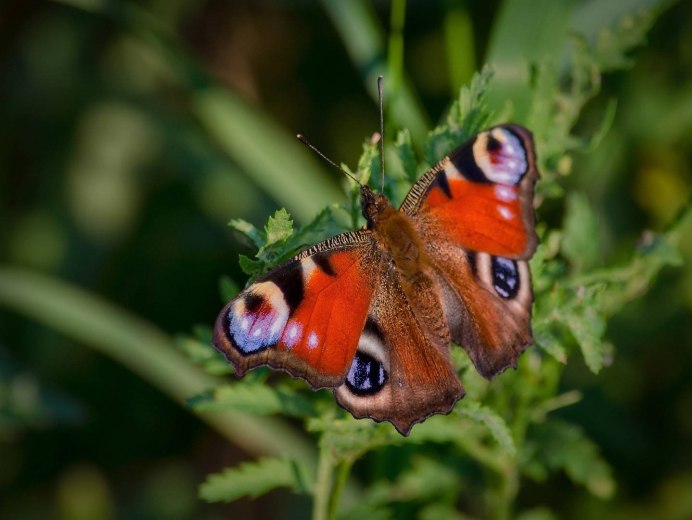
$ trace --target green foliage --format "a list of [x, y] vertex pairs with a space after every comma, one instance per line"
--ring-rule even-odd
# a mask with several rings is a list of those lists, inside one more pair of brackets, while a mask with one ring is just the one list
[[460, 143], [486, 128], [494, 120], [493, 115], [487, 108], [485, 104], [485, 98], [492, 75], [492, 69], [486, 66], [479, 74], [475, 74], [469, 86], [462, 87], [459, 96], [452, 104], [448, 112], [445, 123], [435, 128], [430, 135], [425, 147], [425, 160], [428, 165], [435, 164]]
[[288, 416], [303, 417], [309, 417], [315, 414], [315, 408], [313, 402], [293, 389], [285, 386], [272, 387], [263, 382], [237, 383], [220, 386], [210, 391], [191, 398], [189, 404], [199, 411], [217, 411], [231, 408], [240, 411], [249, 412], [260, 415], [280, 414]]
[[537, 424], [532, 427], [531, 434], [525, 445], [521, 463], [522, 472], [529, 477], [539, 481], [545, 480], [552, 471], [563, 470], [573, 482], [586, 486], [589, 491], [595, 495], [604, 498], [611, 497], [615, 489], [615, 483], [609, 466], [602, 460], [594, 443], [586, 437], [583, 431], [575, 425], [565, 423], [558, 420], [551, 420], [545, 423]]
[[200, 487], [199, 496], [205, 500], [214, 502], [219, 501], [231, 502], [243, 496], [256, 497], [279, 487], [286, 487], [298, 493], [306, 493], [310, 491], [313, 478], [310, 474], [310, 470], [298, 462], [286, 459], [264, 458], [254, 462], [241, 464], [237, 467], [227, 469], [217, 474], [210, 475]]

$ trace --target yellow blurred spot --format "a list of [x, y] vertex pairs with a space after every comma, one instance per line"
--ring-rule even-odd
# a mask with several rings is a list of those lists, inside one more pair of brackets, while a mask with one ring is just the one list
[[634, 182], [634, 197], [638, 204], [648, 212], [657, 225], [662, 226], [670, 222], [671, 220], [686, 202], [690, 194], [690, 189], [681, 172], [677, 169], [657, 164], [640, 169]]
[[83, 464], [77, 464], [67, 469], [60, 477], [57, 484], [56, 499], [60, 520], [107, 520], [115, 518], [115, 512], [112, 495], [108, 487], [107, 481], [99, 470], [94, 466]]

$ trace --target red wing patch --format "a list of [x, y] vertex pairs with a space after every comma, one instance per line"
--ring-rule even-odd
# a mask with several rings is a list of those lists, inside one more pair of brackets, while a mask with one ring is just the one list
[[533, 202], [534, 185], [538, 175], [536, 168], [532, 137], [528, 131], [515, 125], [502, 125], [482, 133], [460, 146], [424, 175], [412, 188], [401, 207], [402, 211], [413, 217], [426, 240], [447, 239], [466, 249], [514, 259], [526, 259], [532, 255], [537, 243]]
[[447, 180], [448, 192], [438, 185], [432, 186], [421, 208], [424, 219], [431, 220], [449, 239], [471, 250], [487, 252], [493, 255], [508, 257], [520, 256], [526, 251], [531, 240], [530, 231], [524, 221], [520, 198], [519, 187], [500, 184], [472, 182], [462, 178]]
[[[356, 352], [360, 335], [364, 327], [371, 301], [374, 284], [369, 266], [369, 232], [359, 232], [352, 235], [338, 236], [307, 251], [255, 282], [224, 307], [217, 320], [214, 332], [214, 346], [234, 364], [238, 375], [263, 364], [286, 371], [295, 377], [303, 377], [314, 387], [332, 387], [342, 383]], [[349, 248], [347, 240], [358, 241]]]
[[321, 265], [309, 257], [301, 261], [304, 280], [304, 298], [289, 318], [277, 347], [278, 350], [290, 351], [292, 355], [305, 361], [312, 369], [329, 376], [341, 376], [347, 371], [355, 354], [361, 332], [364, 326], [370, 305], [373, 288], [363, 273], [360, 260], [351, 253], [339, 252], [322, 258]]

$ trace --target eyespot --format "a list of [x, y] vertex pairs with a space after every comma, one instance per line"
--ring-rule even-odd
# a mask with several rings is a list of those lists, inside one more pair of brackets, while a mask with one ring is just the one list
[[388, 375], [383, 363], [363, 351], [357, 351], [346, 378], [345, 384], [354, 395], [363, 396], [373, 395], [377, 393], [383, 388], [387, 381]]
[[496, 291], [502, 298], [511, 299], [517, 295], [520, 287], [520, 278], [516, 262], [507, 258], [499, 257], [492, 257], [492, 269], [493, 285]]
[[528, 165], [526, 151], [520, 139], [508, 129], [499, 127], [479, 135], [473, 146], [473, 155], [478, 166], [487, 180], [504, 185], [516, 185], [526, 172]]

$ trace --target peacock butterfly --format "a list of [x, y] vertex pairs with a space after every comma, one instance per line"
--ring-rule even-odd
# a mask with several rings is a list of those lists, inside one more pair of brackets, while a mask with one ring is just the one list
[[332, 388], [339, 404], [357, 417], [391, 422], [400, 433], [407, 436], [413, 425], [436, 413], [448, 413], [465, 392], [450, 358], [450, 341], [463, 346], [481, 375], [489, 379], [516, 363], [518, 356], [532, 341], [530, 322], [533, 296], [528, 262], [537, 245], [533, 196], [538, 173], [531, 132], [517, 125], [500, 125], [478, 134], [426, 172], [413, 186], [397, 211], [383, 194], [374, 193], [368, 186], [361, 186], [361, 207], [368, 226], [359, 230], [336, 235], [305, 250], [250, 285], [222, 309], [215, 324], [213, 344], [234, 366], [238, 375], [263, 364], [306, 380], [314, 388]]

